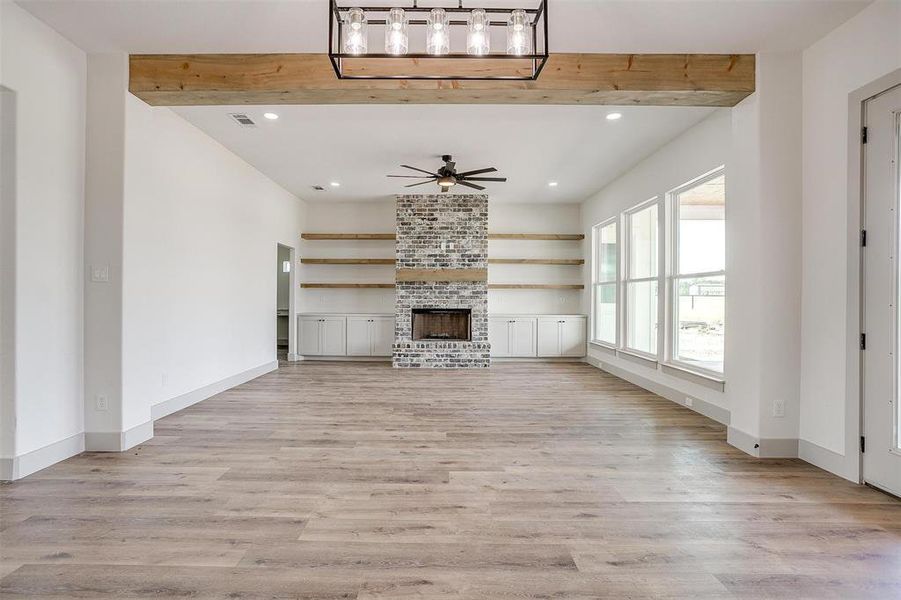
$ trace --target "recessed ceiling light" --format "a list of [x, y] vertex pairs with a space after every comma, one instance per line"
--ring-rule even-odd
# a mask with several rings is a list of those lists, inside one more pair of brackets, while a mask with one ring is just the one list
[[558, 182], [556, 181], [552, 181], [548, 182], [548, 184], [549, 187], [556, 187], [558, 186]]
[[333, 187], [340, 187], [340, 182], [333, 181], [329, 184]]
[[622, 117], [622, 114], [617, 112], [613, 112], [606, 115], [606, 119], [611, 121], [618, 120]]
[[[275, 120], [279, 118], [279, 115], [275, 113], [271, 112], [267, 112], [262, 115], [267, 119], [271, 120]], [[609, 119], [609, 114], [608, 117]]]

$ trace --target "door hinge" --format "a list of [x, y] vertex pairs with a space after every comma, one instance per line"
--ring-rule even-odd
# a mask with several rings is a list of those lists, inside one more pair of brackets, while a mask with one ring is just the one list
[[866, 350], [866, 335], [865, 333], [861, 333], [860, 338], [860, 349], [862, 350]]
[[868, 128], [866, 127], [862, 127], [861, 134], [861, 142], [862, 144], [866, 144], [868, 140]]
[[860, 451], [861, 453], [865, 453], [866, 445], [865, 440], [865, 436], [861, 436], [860, 439]]
[[860, 233], [860, 243], [861, 247], [866, 247], [867, 245], [867, 232], [864, 228]]

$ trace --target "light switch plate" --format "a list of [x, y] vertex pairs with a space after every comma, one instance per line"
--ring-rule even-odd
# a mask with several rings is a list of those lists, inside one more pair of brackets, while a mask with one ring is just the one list
[[109, 282], [109, 265], [92, 265], [90, 269], [91, 277], [91, 282], [97, 282], [104, 283]]

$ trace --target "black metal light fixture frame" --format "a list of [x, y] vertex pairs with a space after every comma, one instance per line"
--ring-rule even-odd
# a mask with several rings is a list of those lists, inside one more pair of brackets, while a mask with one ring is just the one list
[[[425, 18], [414, 18], [418, 14], [430, 12], [434, 7], [421, 7], [413, 0], [412, 6], [370, 7], [355, 5], [340, 6], [337, 0], [329, 0], [329, 50], [328, 55], [338, 79], [361, 80], [511, 80], [529, 81], [537, 79], [548, 60], [548, 0], [539, 0], [536, 8], [482, 8], [489, 16], [508, 17], [513, 10], [521, 9], [530, 17], [532, 54], [512, 55], [504, 53], [490, 53], [482, 55], [472, 55], [465, 53], [451, 53], [440, 55], [421, 53], [411, 53], [400, 55], [385, 53], [350, 54], [343, 52], [344, 15], [352, 8], [361, 8], [367, 15], [387, 13], [392, 8], [402, 8], [407, 13], [411, 13], [415, 16], [408, 21], [408, 25], [427, 25]], [[345, 61], [351, 59], [356, 62], [371, 59], [394, 59], [403, 60], [416, 59], [420, 66], [427, 65], [429, 60], [449, 60], [474, 62], [497, 59], [529, 61], [531, 68], [527, 74], [500, 73], [496, 75], [428, 74], [350, 74], [345, 72]], [[452, 8], [442, 7], [450, 15], [466, 15], [479, 6], [463, 8], [463, 1], [459, 0], [458, 6]], [[450, 18], [449, 27], [468, 27], [468, 20]], [[503, 20], [490, 20], [489, 27], [507, 27], [507, 21], [505, 17]], [[371, 19], [367, 18], [367, 25], [386, 25], [386, 19]]]

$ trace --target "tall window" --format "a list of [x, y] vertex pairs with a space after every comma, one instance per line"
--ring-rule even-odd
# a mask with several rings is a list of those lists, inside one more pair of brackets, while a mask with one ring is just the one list
[[673, 223], [672, 258], [672, 341], [670, 351], [672, 362], [719, 374], [723, 373], [724, 355], [725, 288], [725, 171], [721, 168], [671, 192]]
[[650, 355], [657, 355], [658, 278], [658, 203], [655, 199], [626, 213], [625, 220], [628, 239], [626, 248], [625, 272], [623, 277], [625, 298], [625, 345], [627, 349]]
[[617, 237], [617, 224], [615, 218], [595, 226], [593, 230], [594, 251], [593, 282], [593, 339], [598, 342], [615, 346], [617, 341], [618, 252]]

